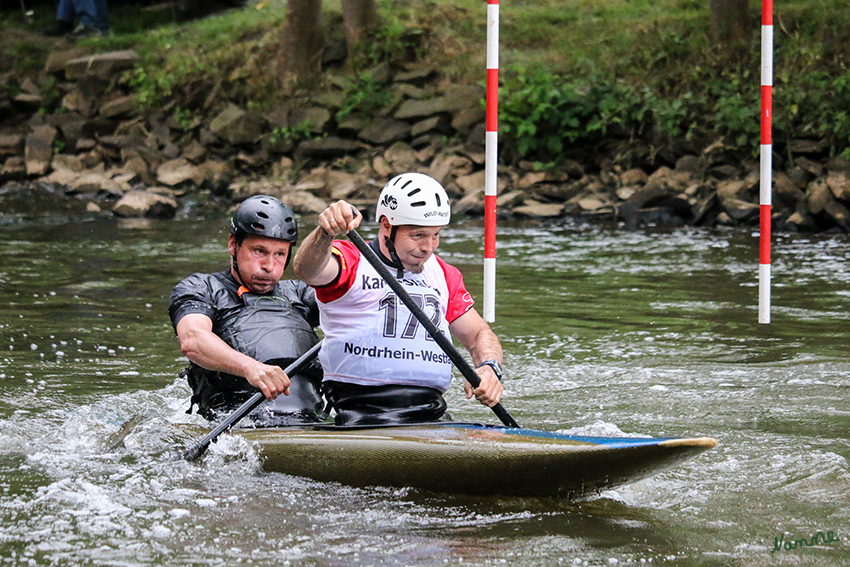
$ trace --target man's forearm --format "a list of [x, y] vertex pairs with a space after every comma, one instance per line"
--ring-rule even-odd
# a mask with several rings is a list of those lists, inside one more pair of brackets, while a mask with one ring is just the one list
[[210, 332], [195, 332], [181, 341], [184, 355], [192, 362], [208, 370], [217, 371], [244, 377], [248, 374], [248, 368], [258, 362], [248, 356], [234, 349], [217, 336]]
[[470, 354], [476, 366], [485, 360], [494, 360], [501, 363], [503, 354], [502, 348], [496, 335], [473, 307], [450, 324], [450, 330], [453, 337], [458, 339]]
[[469, 351], [476, 366], [485, 360], [493, 360], [502, 363], [503, 353], [499, 340], [489, 327], [483, 327], [478, 333], [476, 338], [470, 346]]
[[331, 250], [334, 237], [329, 235], [319, 226], [304, 240], [293, 260], [293, 268], [298, 278], [310, 285], [322, 285], [328, 283], [332, 278], [327, 281], [321, 281], [327, 277], [328, 266], [331, 260]]
[[217, 336], [211, 333], [201, 330], [197, 332], [185, 332], [181, 338], [182, 351], [193, 362], [206, 369], [230, 374], [244, 378], [249, 384], [261, 390], [266, 399], [273, 400], [280, 394], [289, 395], [290, 379], [285, 373], [282, 368], [260, 362], [247, 355], [232, 348]]

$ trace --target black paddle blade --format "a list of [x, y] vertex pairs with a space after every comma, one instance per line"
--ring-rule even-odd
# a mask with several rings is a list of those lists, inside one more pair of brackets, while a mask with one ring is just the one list
[[499, 403], [491, 408], [492, 410], [502, 422], [505, 426], [519, 429], [520, 427], [507, 410]]
[[219, 424], [208, 434], [186, 449], [183, 454], [184, 459], [188, 461], [194, 461], [200, 458], [205, 452], [211, 443], [215, 441], [220, 435], [228, 430], [262, 403], [265, 399], [262, 393], [256, 393]]
[[187, 448], [184, 452], [182, 456], [184, 460], [192, 462], [195, 461], [201, 457], [209, 446], [210, 442], [200, 442], [200, 441]]

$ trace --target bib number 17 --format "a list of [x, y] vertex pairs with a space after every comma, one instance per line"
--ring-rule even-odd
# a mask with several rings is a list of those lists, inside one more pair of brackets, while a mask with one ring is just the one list
[[[397, 338], [397, 320], [399, 313], [399, 300], [395, 293], [388, 293], [379, 303], [380, 309], [384, 311], [383, 330], [383, 336], [389, 338]], [[426, 313], [431, 312], [430, 320], [439, 328], [440, 319], [440, 306], [438, 298], [432, 295], [410, 294], [411, 300]], [[403, 310], [409, 315], [401, 333], [401, 339], [413, 339], [421, 325], [416, 317], [406, 309]], [[426, 340], [434, 340], [427, 332]]]

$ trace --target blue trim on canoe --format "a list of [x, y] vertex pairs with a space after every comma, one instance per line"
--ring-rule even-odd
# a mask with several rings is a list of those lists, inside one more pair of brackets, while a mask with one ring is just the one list
[[[569, 435], [537, 430], [521, 428], [511, 428], [502, 426], [486, 425], [471, 423], [445, 423], [446, 426], [469, 429], [486, 429], [491, 430], [496, 429], [508, 434], [553, 439], [557, 439], [603, 445], [613, 448], [631, 447], [653, 445], [676, 438], [602, 437]], [[440, 425], [438, 422], [432, 425]]]
[[[521, 428], [512, 428], [501, 425], [484, 424], [469, 422], [428, 422], [397, 424], [338, 426], [330, 423], [305, 426], [310, 429], [325, 431], [348, 431], [382, 429], [386, 428], [425, 427], [435, 426], [487, 430], [496, 430], [509, 435], [518, 435], [548, 439], [579, 442], [605, 446], [613, 449], [656, 445], [662, 442], [677, 438], [604, 437], [568, 435], [545, 431]], [[304, 425], [291, 427], [304, 428]]]

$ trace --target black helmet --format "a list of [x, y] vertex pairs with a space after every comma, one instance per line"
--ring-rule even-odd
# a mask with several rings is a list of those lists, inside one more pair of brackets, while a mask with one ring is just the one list
[[231, 233], [238, 238], [251, 234], [278, 239], [290, 242], [294, 247], [298, 237], [298, 227], [294, 212], [277, 198], [265, 195], [257, 195], [247, 199], [238, 206], [231, 220]]

